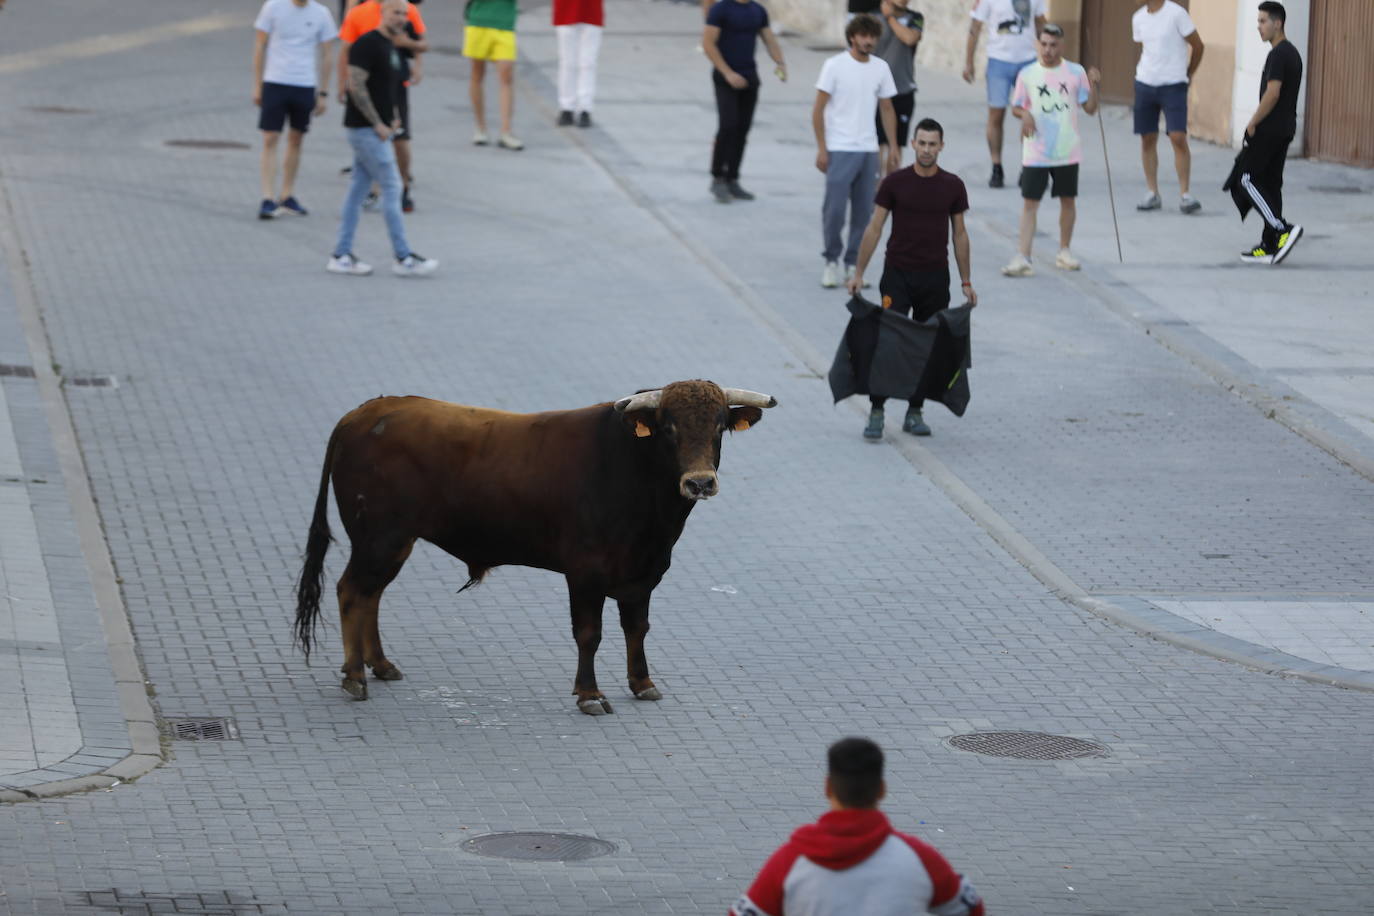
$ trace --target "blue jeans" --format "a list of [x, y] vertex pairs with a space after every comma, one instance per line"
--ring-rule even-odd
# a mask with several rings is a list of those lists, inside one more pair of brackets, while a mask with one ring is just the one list
[[[828, 152], [829, 161], [825, 175], [826, 187], [822, 211], [824, 254], [825, 261], [838, 261], [843, 250], [845, 266], [856, 265], [862, 236], [873, 211], [878, 167], [878, 152], [832, 151]], [[847, 247], [842, 240], [847, 209], [849, 217], [849, 234]]]
[[377, 183], [381, 191], [382, 207], [395, 258], [400, 259], [412, 253], [404, 232], [401, 205], [402, 183], [396, 161], [394, 149], [390, 140], [383, 141], [372, 127], [347, 129], [348, 139], [354, 153], [351, 185], [343, 205], [340, 229], [333, 254], [337, 256], [350, 253], [363, 202], [373, 182]]

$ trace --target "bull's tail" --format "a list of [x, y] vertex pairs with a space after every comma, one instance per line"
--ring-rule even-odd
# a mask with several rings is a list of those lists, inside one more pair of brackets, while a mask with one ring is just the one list
[[328, 441], [316, 505], [308, 536], [303, 566], [297, 585], [297, 604], [294, 641], [302, 650], [308, 662], [312, 646], [315, 626], [318, 619], [325, 555], [333, 539], [329, 528], [327, 500], [333, 457], [340, 430], [336, 427]]

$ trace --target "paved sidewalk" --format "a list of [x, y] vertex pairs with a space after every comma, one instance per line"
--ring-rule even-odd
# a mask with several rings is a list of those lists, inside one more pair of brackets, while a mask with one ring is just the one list
[[[792, 82], [766, 81], [742, 180], [760, 199], [723, 208], [709, 200], [705, 170], [714, 118], [696, 6], [610, 0], [594, 130], [553, 128], [554, 43], [546, 6], [523, 11], [516, 131], [529, 145], [523, 153], [472, 149], [458, 6], [427, 11], [437, 46], [417, 94], [415, 245], [444, 264], [431, 283], [326, 276], [346, 153], [335, 108], [310, 132], [300, 186], [309, 220], [255, 221], [256, 152], [167, 147], [168, 139], [257, 140], [244, 85], [251, 9], [192, 21], [173, 0], [130, 0], [117, 17], [59, 0], [5, 10], [1, 45], [0, 186], [14, 233], [0, 262], [0, 364], [34, 370], [0, 377], [0, 694], [0, 782], [41, 796], [60, 778], [97, 774], [107, 791], [0, 806], [0, 912], [582, 913], [721, 912], [784, 831], [813, 812], [823, 743], [846, 731], [873, 734], [890, 749], [893, 814], [940, 844], [1007, 913], [1369, 912], [1374, 809], [1363, 785], [1373, 694], [1328, 685], [1374, 687], [1374, 434], [1367, 235], [1371, 173], [1303, 161], [1289, 164], [1290, 205], [1312, 234], [1281, 269], [1248, 271], [1232, 258], [1256, 228], [1236, 225], [1218, 185], [1231, 152], [1195, 145], [1194, 175], [1204, 214], [1134, 213], [1135, 147], [1122, 111], [1106, 112], [1126, 264], [1118, 265], [1092, 121], [1078, 235], [1083, 273], [1003, 280], [1018, 200], [985, 188], [979, 88], [922, 72], [918, 110], [946, 123], [945, 165], [969, 182], [978, 308], [972, 408], [962, 421], [932, 410], [933, 439], [863, 444], [858, 404], [832, 411], [822, 375], [843, 324], [843, 295], [818, 288], [820, 177], [811, 166], [810, 106], [826, 40], [786, 38]], [[698, 375], [777, 394], [783, 406], [725, 447], [721, 496], [693, 516], [655, 603], [651, 662], [669, 697], [661, 704], [623, 702], [603, 721], [577, 716], [566, 693], [572, 655], [561, 582], [542, 572], [509, 568], [455, 599], [463, 577], [451, 560], [422, 545], [387, 595], [384, 628], [408, 675], [361, 705], [340, 699], [332, 629], [310, 668], [289, 647], [290, 594], [328, 428], [342, 412], [376, 393], [418, 393], [521, 411], [593, 403], [639, 385]], [[1010, 728], [1074, 735], [1110, 744], [1111, 759], [1040, 764], [974, 758], [944, 744], [959, 732]], [[617, 843], [616, 855], [577, 866], [473, 857], [461, 844], [476, 833], [527, 829], [594, 834]], [[160, 767], [148, 691], [164, 717], [231, 717], [242, 736], [230, 742], [172, 742]], [[358, 254], [380, 260], [386, 248], [379, 218], [365, 217]], [[605, 686], [619, 688], [612, 613], [602, 656]], [[36, 348], [16, 284], [41, 312], [47, 337]], [[115, 627], [126, 608], [149, 684]], [[86, 377], [113, 376], [115, 388], [75, 387]]]

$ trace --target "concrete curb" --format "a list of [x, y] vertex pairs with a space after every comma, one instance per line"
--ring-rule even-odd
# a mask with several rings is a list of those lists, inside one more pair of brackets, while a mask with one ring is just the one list
[[52, 355], [30, 273], [27, 255], [13, 227], [18, 224], [3, 179], [0, 175], [0, 254], [9, 266], [15, 300], [53, 442], [100, 617], [122, 713], [127, 724], [133, 753], [95, 774], [33, 785], [22, 789], [0, 789], [0, 802], [19, 801], [105, 788], [141, 777], [163, 761], [157, 717], [146, 691], [146, 681], [96, 505], [59, 377], [54, 371]]
[[[1075, 607], [1147, 637], [1266, 674], [1294, 677], [1320, 684], [1374, 692], [1374, 674], [1321, 665], [1211, 631], [1192, 635], [1178, 630], [1206, 630], [1156, 608], [1158, 615], [1178, 621], [1178, 628], [1165, 619], [1135, 614], [1112, 602], [1090, 595], [966, 484], [932, 452], [909, 436], [887, 434], [884, 439], [1056, 596]], [[600, 143], [592, 143], [577, 134], [567, 134], [567, 142], [577, 148], [619, 188], [665, 228], [687, 250], [808, 369], [823, 380], [828, 374], [830, 361], [740, 277], [608, 162]], [[1240, 372], [1186, 344], [1174, 333], [1167, 340], [1120, 298], [1113, 299], [1100, 280], [1079, 278], [1079, 289], [1103, 302], [1110, 310], [1144, 329], [1162, 343], [1272, 418], [1278, 420], [1373, 481], [1374, 465], [1334, 435], [1290, 409], [1268, 403], [1277, 399], [1263, 394], [1258, 383], [1241, 379]], [[522, 57], [519, 90], [531, 106], [550, 119], [555, 113], [544, 99], [552, 97], [553, 85], [536, 65]], [[1008, 236], [1001, 226], [981, 218], [981, 226], [992, 235]], [[863, 405], [851, 401], [854, 414], [867, 416]]]

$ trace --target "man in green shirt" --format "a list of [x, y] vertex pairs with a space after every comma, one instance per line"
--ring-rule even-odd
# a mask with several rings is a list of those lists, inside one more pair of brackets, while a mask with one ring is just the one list
[[484, 98], [484, 80], [487, 61], [495, 61], [500, 87], [499, 91], [501, 128], [497, 143], [506, 150], [522, 150], [524, 145], [512, 132], [514, 62], [516, 58], [515, 26], [517, 14], [516, 0], [468, 0], [463, 52], [472, 62], [470, 96], [477, 128], [473, 141], [475, 145], [486, 146], [490, 141], [486, 125]]

